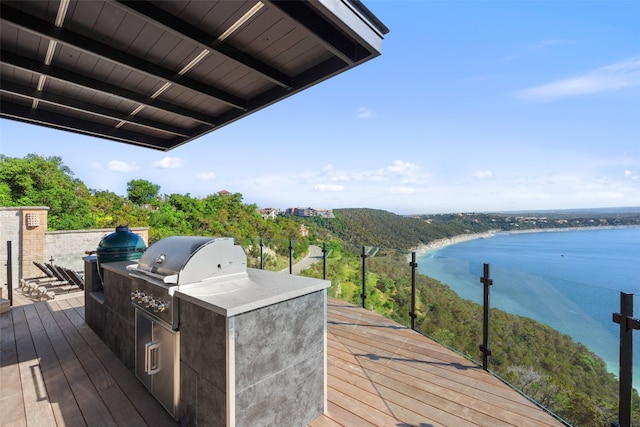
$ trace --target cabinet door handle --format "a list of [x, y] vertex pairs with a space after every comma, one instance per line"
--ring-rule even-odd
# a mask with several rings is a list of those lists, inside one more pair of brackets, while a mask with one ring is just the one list
[[159, 348], [159, 344], [154, 342], [150, 342], [145, 344], [145, 371], [148, 375], [152, 375], [160, 371], [158, 360]]

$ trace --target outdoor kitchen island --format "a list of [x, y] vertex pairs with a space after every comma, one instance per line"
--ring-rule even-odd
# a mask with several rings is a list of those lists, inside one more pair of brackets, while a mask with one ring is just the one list
[[[245, 252], [230, 239], [178, 237], [164, 239], [150, 246], [137, 264], [132, 261], [120, 261], [101, 264], [103, 280], [94, 280], [98, 269], [95, 259], [85, 258], [85, 273], [92, 285], [86, 287], [85, 319], [87, 323], [142, 381], [163, 405], [182, 425], [243, 426], [305, 425], [324, 412], [326, 403], [326, 289], [331, 283], [327, 281], [247, 268]], [[166, 266], [171, 255], [168, 250], [177, 244], [185, 247], [189, 253], [174, 276], [155, 268], [148, 278], [142, 271], [150, 259], [157, 259]], [[181, 283], [180, 275], [189, 278], [187, 283]], [[177, 239], [163, 246], [163, 240]]]

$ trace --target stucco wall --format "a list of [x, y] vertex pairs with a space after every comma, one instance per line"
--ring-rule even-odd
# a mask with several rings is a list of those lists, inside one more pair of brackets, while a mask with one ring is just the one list
[[[90, 252], [96, 250], [100, 241], [107, 235], [115, 232], [115, 228], [112, 229], [79, 230], [67, 231], [55, 231], [46, 233], [46, 242], [43, 261], [49, 262], [50, 258], [54, 258], [53, 264], [61, 265], [79, 271], [83, 270], [84, 264], [82, 257], [87, 256], [86, 252]], [[148, 246], [148, 228], [131, 228], [131, 232], [138, 234]]]
[[[83, 258], [87, 251], [95, 251], [101, 239], [105, 236], [115, 231], [115, 229], [74, 230], [47, 232], [47, 219], [48, 207], [0, 207], [0, 285], [3, 289], [2, 295], [6, 298], [7, 272], [8, 257], [7, 250], [7, 242], [11, 241], [11, 253], [13, 285], [14, 289], [18, 288], [21, 278], [42, 276], [41, 272], [33, 265], [33, 261], [48, 262], [82, 272], [84, 265]], [[139, 235], [148, 246], [148, 227], [131, 228], [131, 231]]]

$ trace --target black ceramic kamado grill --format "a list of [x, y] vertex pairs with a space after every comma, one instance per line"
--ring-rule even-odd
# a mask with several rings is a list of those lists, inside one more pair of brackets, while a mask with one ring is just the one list
[[[131, 231], [127, 225], [121, 225], [116, 227], [115, 232], [107, 235], [101, 239], [95, 252], [97, 261], [98, 273], [101, 282], [104, 282], [103, 264], [112, 262], [130, 260], [138, 260], [146, 249], [146, 245], [141, 237]], [[94, 252], [87, 252], [88, 255]]]
[[233, 238], [221, 238], [194, 236], [172, 236], [161, 240], [149, 246], [136, 264], [126, 266], [132, 276], [138, 279], [132, 281], [131, 299], [134, 306], [156, 319], [166, 323], [172, 329], [177, 331], [179, 320], [179, 299], [173, 296], [176, 290], [196, 285], [202, 285], [223, 287], [226, 281], [247, 276], [247, 266], [246, 255], [242, 247], [235, 245]]

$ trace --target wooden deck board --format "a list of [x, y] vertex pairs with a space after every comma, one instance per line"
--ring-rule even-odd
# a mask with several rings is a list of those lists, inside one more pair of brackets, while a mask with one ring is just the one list
[[[367, 373], [364, 381], [373, 382], [379, 395], [389, 406], [394, 408], [393, 414], [400, 412], [404, 414], [401, 419], [411, 423], [429, 418], [430, 423], [441, 425], [465, 425], [477, 423], [481, 425], [496, 425], [495, 420], [466, 406], [446, 398], [448, 394], [452, 394], [448, 389], [444, 388], [439, 389], [428, 383], [424, 385], [428, 392], [413, 385], [421, 382], [390, 367], [379, 357], [371, 353], [356, 356], [363, 371]], [[455, 393], [454, 398], [460, 396]]]
[[[397, 419], [397, 425], [471, 425], [558, 426], [563, 424], [540, 409], [496, 378], [481, 370], [478, 366], [418, 333], [376, 314], [329, 298], [328, 313], [328, 369], [330, 385], [334, 376], [353, 385], [348, 395], [356, 399], [375, 390]], [[334, 398], [329, 391], [329, 401]]]
[[24, 411], [24, 405], [18, 361], [16, 340], [14, 330], [14, 323], [12, 318], [8, 312], [0, 316], [0, 413], [2, 414], [1, 421], [3, 425], [10, 426], [26, 426], [26, 415]]
[[[55, 420], [51, 406], [49, 402], [34, 344], [34, 338], [38, 339], [40, 335], [32, 336], [27, 322], [26, 310], [23, 310], [14, 317], [14, 330], [16, 338], [16, 344], [20, 374], [20, 381], [23, 386], [22, 390], [24, 401], [24, 411], [26, 415], [26, 425], [31, 426], [45, 426], [54, 424]], [[27, 306], [27, 309], [32, 308], [32, 306]]]
[[[369, 340], [358, 336], [356, 341], [351, 342], [350, 348], [355, 354], [358, 363], [368, 374], [367, 379], [413, 397], [424, 394], [422, 399], [439, 408], [448, 408], [447, 411], [473, 422], [479, 421], [484, 425], [490, 425], [496, 409], [502, 409], [506, 420], [515, 425], [529, 425], [532, 421], [529, 417], [539, 416], [539, 409], [524, 405], [520, 395], [510, 396], [514, 392], [508, 388], [501, 396], [492, 395], [492, 384], [479, 381], [467, 375], [467, 372], [459, 372], [461, 364], [456, 366], [456, 372], [450, 373], [450, 377], [446, 377], [446, 366], [438, 366], [439, 361], [434, 368], [431, 361], [421, 361], [419, 355], [405, 353], [402, 349], [397, 349], [395, 353], [381, 347], [386, 346], [376, 341]], [[464, 370], [476, 369], [483, 377], [487, 374], [472, 365]], [[461, 416], [465, 413], [469, 414], [465, 417]]]
[[[69, 340], [55, 318], [55, 311], [50, 311], [50, 302], [35, 304], [38, 312], [43, 319], [43, 323], [66, 378], [80, 410], [87, 425], [96, 425], [113, 426], [117, 425], [97, 390], [96, 385], [83, 366], [83, 361], [74, 350], [72, 346], [73, 340]], [[49, 396], [53, 401], [58, 402], [59, 396]]]
[[[165, 426], [176, 426], [175, 422], [165, 410], [158, 410], [159, 404], [140, 382], [92, 331], [84, 322], [84, 305], [78, 303], [77, 299], [68, 299], [57, 301], [61, 306], [68, 307], [65, 313], [78, 332], [118, 385], [127, 395], [130, 402], [145, 422], [136, 418], [140, 425]], [[116, 406], [113, 410], [121, 410]]]
[[92, 388], [90, 396], [103, 404], [90, 407], [91, 417], [96, 420], [107, 419], [115, 425], [124, 426], [128, 425], [135, 426], [143, 426], [145, 423], [109, 373], [101, 363], [99, 359], [82, 338], [76, 328], [69, 320], [65, 312], [73, 309], [63, 310], [56, 300], [47, 303], [58, 326], [61, 330], [87, 376], [95, 389], [95, 394]]
[[85, 425], [84, 420], [59, 362], [56, 356], [52, 345], [46, 333], [42, 320], [34, 306], [25, 307], [25, 314], [28, 320], [45, 384], [49, 401], [58, 403], [51, 405], [54, 416], [58, 424], [64, 421], [69, 422], [79, 426]]
[[[329, 299], [327, 318], [327, 411], [308, 425], [312, 427], [392, 426], [397, 427], [444, 426], [562, 426], [560, 422], [471, 362], [417, 333], [379, 315], [341, 301]], [[76, 293], [37, 303], [17, 292], [12, 310], [0, 317], [0, 427], [52, 425], [63, 426], [96, 425], [173, 426], [177, 424], [137, 379], [84, 322], [84, 294]]]

